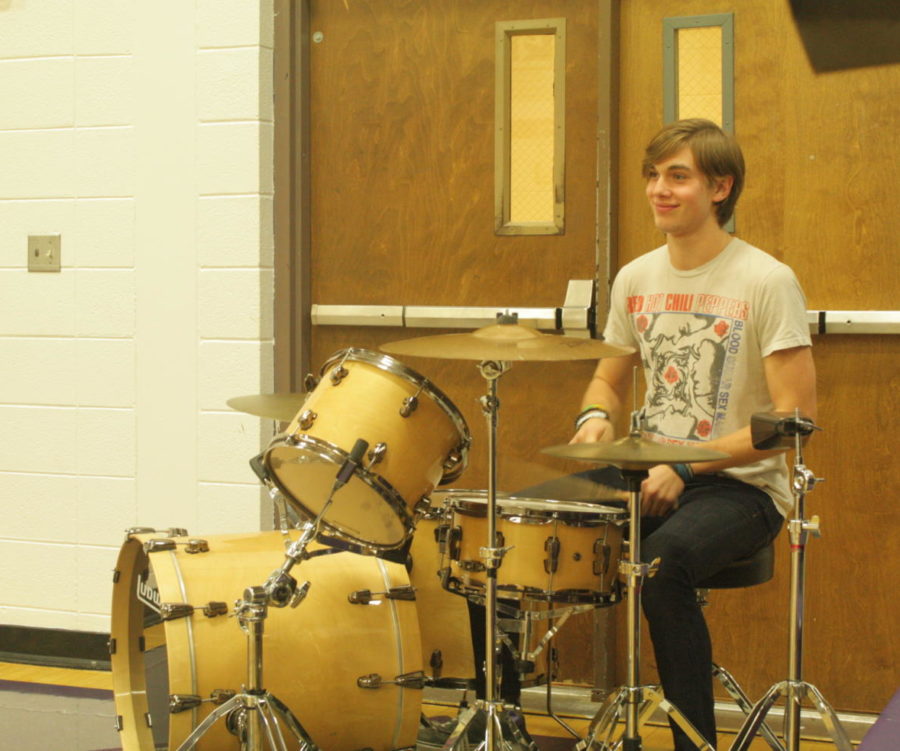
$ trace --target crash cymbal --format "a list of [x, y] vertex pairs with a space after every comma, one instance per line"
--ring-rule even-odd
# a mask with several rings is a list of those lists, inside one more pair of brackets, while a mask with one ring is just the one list
[[234, 397], [225, 402], [233, 409], [253, 415], [285, 422], [290, 422], [299, 410], [305, 400], [307, 395], [303, 393], [277, 393], [273, 394], [250, 395]]
[[391, 354], [449, 359], [484, 361], [563, 361], [623, 356], [635, 351], [631, 348], [616, 347], [594, 339], [544, 334], [530, 327], [514, 323], [501, 323], [488, 326], [471, 332], [420, 337], [392, 342], [381, 345], [380, 349]]
[[627, 469], [638, 468], [647, 468], [660, 464], [671, 464], [710, 461], [727, 458], [728, 454], [691, 445], [663, 444], [634, 436], [629, 436], [613, 442], [562, 444], [542, 449], [543, 453], [562, 458], [588, 461], [619, 466]]

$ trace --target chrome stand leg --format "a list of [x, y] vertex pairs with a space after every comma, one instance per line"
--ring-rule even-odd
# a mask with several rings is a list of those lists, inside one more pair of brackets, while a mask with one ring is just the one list
[[[717, 678], [744, 714], [749, 715], [752, 710], [753, 706], [749, 698], [737, 681], [728, 670], [714, 662], [713, 667], [713, 677]], [[763, 721], [759, 731], [772, 749], [776, 751], [785, 751], [785, 747], [769, 725]]]
[[731, 751], [745, 751], [778, 697], [786, 697], [784, 734], [787, 751], [800, 751], [801, 701], [810, 695], [838, 751], [852, 751], [852, 746], [834, 711], [816, 687], [802, 680], [804, 599], [805, 585], [805, 554], [809, 535], [820, 536], [819, 518], [805, 519], [805, 496], [820, 480], [803, 463], [802, 438], [816, 428], [810, 423], [805, 423], [797, 412], [792, 425], [785, 424], [793, 433], [783, 430], [783, 434], [794, 438], [795, 463], [793, 468], [792, 489], [795, 499], [792, 517], [788, 524], [791, 548], [791, 581], [789, 614], [790, 622], [788, 679], [773, 685], [753, 708], [731, 747]]
[[[596, 748], [606, 751], [620, 748], [624, 751], [640, 751], [642, 747], [640, 729], [649, 719], [657, 707], [661, 708], [683, 731], [700, 751], [716, 751], [680, 711], [664, 697], [660, 687], [641, 685], [639, 678], [640, 656], [640, 599], [643, 580], [653, 575], [658, 567], [659, 561], [648, 564], [641, 562], [640, 516], [641, 496], [641, 482], [649, 475], [646, 469], [622, 469], [628, 487], [630, 516], [630, 527], [628, 547], [628, 561], [620, 564], [620, 573], [625, 577], [627, 608], [627, 666], [626, 685], [608, 697], [592, 721], [586, 738], [575, 745], [576, 751], [587, 751]], [[622, 737], [614, 741], [613, 735], [623, 713], [625, 718], [625, 728]]]
[[638, 715], [635, 721], [638, 729], [646, 724], [659, 707], [685, 734], [699, 751], [716, 751], [687, 718], [670, 702], [666, 700], [659, 686], [640, 686], [633, 689], [622, 687], [615, 694], [611, 694], [603, 704], [589, 727], [588, 735], [575, 746], [576, 751], [588, 751], [595, 749], [606, 751], [640, 749], [642, 742], [638, 732], [630, 736], [627, 724], [627, 713], [625, 733], [617, 740], [614, 733], [623, 713], [629, 711], [632, 706], [637, 708]]
[[481, 374], [487, 383], [487, 394], [480, 400], [487, 423], [488, 471], [487, 516], [487, 545], [479, 550], [485, 565], [486, 580], [485, 593], [485, 685], [487, 700], [479, 700], [459, 715], [457, 723], [443, 747], [443, 751], [463, 751], [469, 747], [466, 732], [478, 714], [485, 718], [485, 739], [476, 747], [476, 751], [512, 751], [512, 747], [503, 736], [504, 729], [520, 744], [526, 745], [532, 751], [539, 751], [533, 743], [528, 743], [510, 716], [500, 696], [496, 657], [500, 641], [498, 618], [497, 573], [506, 550], [497, 546], [496, 521], [497, 516], [496, 493], [496, 446], [499, 405], [497, 394], [497, 381], [509, 368], [509, 363], [496, 361], [482, 361], [478, 366]]

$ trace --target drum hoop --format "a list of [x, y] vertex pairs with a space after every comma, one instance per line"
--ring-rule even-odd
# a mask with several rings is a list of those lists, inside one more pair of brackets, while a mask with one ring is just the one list
[[[341, 539], [379, 550], [392, 550], [401, 547], [408, 538], [413, 525], [413, 518], [398, 491], [383, 477], [363, 467], [358, 467], [355, 474], [381, 496], [398, 518], [407, 533], [398, 541], [392, 544], [381, 544], [352, 535], [330, 524], [326, 518], [320, 523]], [[339, 468], [348, 457], [348, 453], [331, 442], [309, 435], [281, 433], [273, 438], [264, 455], [264, 461], [271, 480], [288, 499], [293, 501], [309, 513], [305, 504], [300, 503], [284, 485], [269, 465], [269, 457], [273, 448], [279, 443], [289, 448], [309, 448], [320, 449], [319, 455], [333, 461]]]
[[462, 456], [459, 463], [461, 467], [455, 476], [459, 475], [468, 463], [468, 451], [471, 444], [471, 436], [466, 420], [450, 399], [437, 385], [414, 370], [389, 355], [362, 348], [346, 348], [335, 353], [324, 363], [320, 370], [320, 376], [324, 376], [335, 365], [348, 359], [366, 363], [398, 376], [422, 389], [441, 407], [451, 420], [459, 433], [461, 440], [456, 449]]
[[[559, 520], [567, 526], [580, 527], [592, 527], [610, 523], [619, 524], [626, 522], [629, 516], [626, 510], [599, 504], [590, 504], [591, 508], [583, 511], [569, 508], [565, 509], [554, 509], [552, 504], [557, 503], [569, 504], [578, 502], [562, 501], [516, 496], [506, 493], [497, 493], [498, 512], [501, 518], [517, 524], [542, 524]], [[446, 495], [444, 502], [450, 509], [466, 516], [482, 517], [486, 516], [486, 496], [478, 498], [484, 491], [447, 490], [438, 492]], [[550, 504], [544, 508], [529, 508], [516, 502]], [[453, 495], [468, 496], [459, 500], [454, 499]]]

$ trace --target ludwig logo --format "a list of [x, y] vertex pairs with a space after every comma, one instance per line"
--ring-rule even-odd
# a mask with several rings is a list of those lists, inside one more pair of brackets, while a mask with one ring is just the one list
[[149, 570], [145, 570], [138, 579], [136, 587], [136, 596], [139, 601], [157, 613], [161, 613], [161, 599], [159, 591], [153, 582], [150, 581], [150, 575]]

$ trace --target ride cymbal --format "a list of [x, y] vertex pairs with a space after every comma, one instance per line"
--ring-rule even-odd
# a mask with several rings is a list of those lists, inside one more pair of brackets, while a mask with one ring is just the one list
[[381, 345], [380, 349], [391, 354], [449, 359], [484, 361], [563, 361], [623, 356], [634, 352], [633, 348], [617, 347], [598, 340], [560, 335], [544, 334], [530, 327], [514, 323], [500, 323], [481, 328], [471, 332], [428, 336], [391, 342]]
[[288, 392], [284, 393], [264, 394], [240, 396], [228, 399], [226, 403], [235, 410], [256, 416], [286, 422], [290, 422], [299, 410], [308, 394]]
[[611, 442], [561, 444], [542, 449], [544, 453], [561, 458], [588, 461], [613, 465], [628, 469], [635, 468], [640, 469], [662, 464], [671, 464], [710, 461], [727, 458], [728, 454], [691, 445], [663, 444], [634, 436], [630, 436]]

